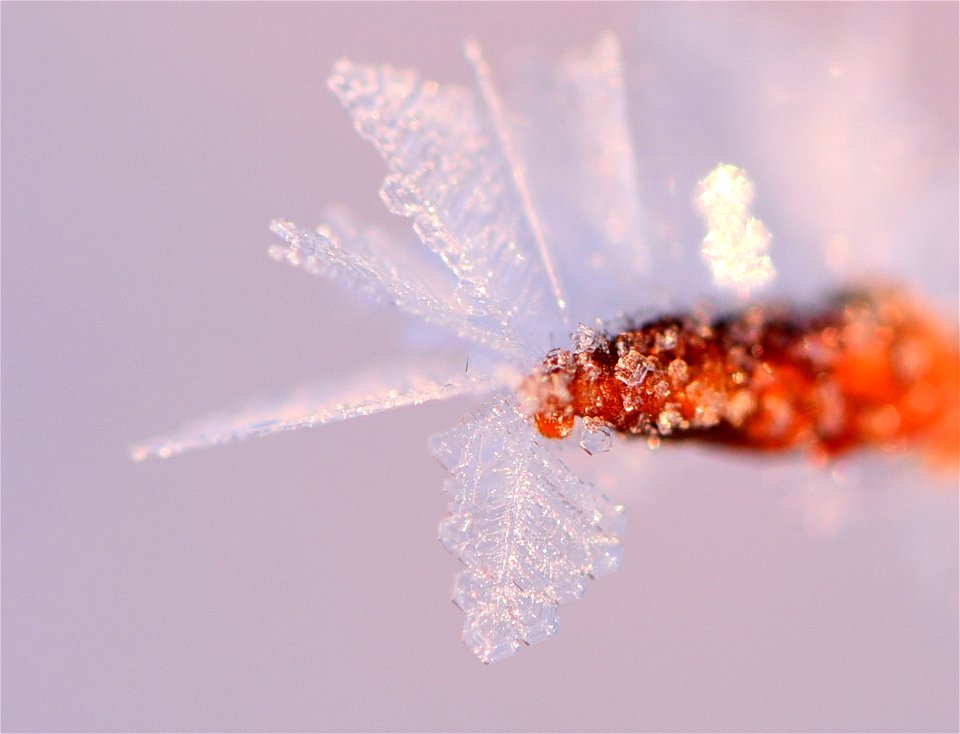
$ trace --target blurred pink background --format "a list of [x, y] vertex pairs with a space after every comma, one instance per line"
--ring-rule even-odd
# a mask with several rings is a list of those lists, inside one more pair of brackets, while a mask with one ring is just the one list
[[[129, 443], [251, 394], [366, 364], [397, 345], [403, 318], [266, 258], [268, 220], [281, 215], [312, 226], [327, 203], [347, 202], [365, 219], [394, 226], [376, 196], [385, 169], [326, 90], [325, 78], [337, 56], [413, 67], [440, 81], [469, 82], [460, 40], [476, 36], [502, 81], [517, 49], [556, 55], [612, 29], [621, 37], [645, 213], [665, 241], [695, 244], [702, 234], [689, 200], [696, 181], [721, 159], [747, 168], [758, 188], [757, 212], [773, 232], [783, 294], [809, 295], [869, 269], [891, 273], [920, 291], [955, 324], [958, 299], [957, 165], [958, 13], [957, 4], [481, 4], [2, 4], [3, 285], [2, 727], [22, 731], [139, 730], [958, 730], [957, 477], [926, 475], [912, 458], [861, 456], [820, 471], [801, 457], [759, 460], [689, 448], [622, 446], [598, 462], [599, 478], [630, 511], [624, 569], [563, 609], [560, 637], [492, 667], [481, 666], [459, 640], [462, 615], [448, 600], [457, 562], [434, 540], [445, 506], [442, 469], [426, 454], [426, 437], [455, 423], [473, 402], [461, 400], [143, 464], [128, 461]], [[830, 243], [847, 258], [836, 275], [822, 264]]]

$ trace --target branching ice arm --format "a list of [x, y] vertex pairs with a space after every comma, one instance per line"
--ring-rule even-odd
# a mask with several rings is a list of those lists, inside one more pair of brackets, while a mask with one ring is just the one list
[[433, 368], [415, 367], [393, 362], [376, 371], [371, 370], [339, 383], [332, 381], [302, 386], [249, 404], [234, 411], [215, 414], [188, 425], [171, 434], [145, 441], [130, 448], [133, 460], [142, 460], [152, 456], [166, 458], [189, 450], [272, 433], [316, 426], [405, 406], [454, 397], [461, 394], [489, 391], [495, 384], [491, 377], [483, 373], [465, 372], [463, 365], [451, 366], [443, 358], [432, 358]]
[[573, 474], [558, 458], [540, 444], [529, 421], [501, 396], [486, 404], [475, 417], [430, 441], [433, 453], [452, 475], [445, 485], [452, 498], [449, 517], [440, 525], [440, 539], [467, 567], [455, 578], [454, 601], [467, 614], [462, 639], [483, 662], [492, 662], [516, 653], [523, 643], [532, 644], [554, 635], [558, 628], [558, 604], [583, 595], [586, 577], [601, 576], [619, 567], [623, 511]]
[[425, 321], [447, 328], [460, 336], [508, 355], [519, 356], [516, 346], [499, 334], [470, 321], [470, 311], [454, 299], [455, 281], [447, 270], [405, 250], [376, 229], [368, 228], [360, 232], [343, 210], [328, 212], [328, 223], [311, 232], [285, 220], [275, 220], [270, 229], [286, 243], [270, 247], [271, 256], [312, 273], [344, 281], [349, 286], [378, 300], [388, 302]]
[[373, 67], [339, 61], [328, 83], [351, 115], [359, 133], [374, 144], [386, 161], [390, 172], [380, 192], [391, 211], [412, 219], [414, 229], [428, 248], [436, 252], [458, 280], [456, 298], [470, 312], [470, 322], [485, 331], [497, 332], [532, 359], [537, 359], [566, 334], [551, 284], [514, 186], [512, 169], [489, 118], [479, 106], [473, 93], [461, 87], [422, 81], [415, 73], [387, 66]]

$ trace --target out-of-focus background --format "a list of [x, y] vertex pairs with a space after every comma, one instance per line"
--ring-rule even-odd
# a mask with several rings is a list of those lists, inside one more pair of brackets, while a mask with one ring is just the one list
[[927, 474], [915, 457], [858, 456], [823, 469], [801, 457], [758, 459], [689, 448], [622, 446], [598, 462], [598, 478], [630, 512], [624, 569], [563, 609], [560, 637], [492, 667], [483, 667], [459, 641], [462, 614], [448, 601], [457, 562], [434, 540], [445, 506], [442, 469], [426, 454], [426, 437], [455, 423], [475, 402], [460, 400], [143, 464], [128, 461], [128, 443], [252, 393], [364, 366], [397, 349], [406, 320], [328, 283], [269, 261], [267, 222], [278, 215], [313, 225], [328, 202], [347, 202], [364, 218], [405, 232], [406, 222], [390, 220], [376, 196], [384, 167], [325, 89], [325, 78], [337, 56], [413, 67], [440, 81], [470, 82], [460, 41], [476, 36], [503, 82], [518, 49], [556, 56], [613, 29], [621, 38], [645, 215], [656, 241], [694, 246], [703, 233], [690, 204], [695, 182], [720, 160], [746, 167], [758, 187], [756, 210], [773, 233], [782, 294], [811, 294], [874, 269], [906, 282], [956, 325], [958, 296], [958, 6], [954, 4], [280, 4], [2, 4], [3, 463], [2, 468], [2, 727], [9, 731], [186, 730], [957, 730], [957, 476]]

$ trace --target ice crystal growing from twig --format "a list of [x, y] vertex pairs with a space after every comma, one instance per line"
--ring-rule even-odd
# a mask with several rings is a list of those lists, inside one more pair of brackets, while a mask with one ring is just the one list
[[[588, 54], [572, 54], [554, 67], [532, 66], [515, 77], [513, 91], [502, 97], [476, 43], [466, 45], [479, 92], [423, 80], [412, 71], [338, 61], [329, 82], [360, 134], [378, 149], [389, 170], [380, 193], [389, 210], [411, 220], [419, 243], [398, 242], [334, 209], [314, 232], [280, 219], [271, 226], [283, 242], [271, 248], [271, 256], [315, 274], [328, 276], [474, 343], [478, 357], [465, 372], [461, 358], [429, 353], [389, 362], [344, 384], [308, 386], [223, 416], [216, 416], [133, 448], [133, 458], [166, 457], [191, 448], [324, 423], [472, 392], [494, 392], [494, 397], [457, 427], [432, 439], [431, 449], [449, 472], [450, 515], [440, 524], [440, 541], [466, 565], [455, 582], [454, 600], [466, 615], [463, 639], [484, 663], [498, 660], [557, 632], [559, 604], [583, 595], [586, 581], [619, 566], [622, 510], [573, 473], [558, 458], [546, 437], [569, 436], [581, 417], [580, 446], [590, 454], [610, 449], [612, 429], [645, 435], [652, 441], [691, 429], [709, 429], [763, 401], [738, 400], [747, 374], [731, 356], [735, 346], [766, 381], [767, 393], [777, 394], [758, 337], [743, 333], [714, 348], [701, 324], [683, 318], [612, 337], [599, 319], [616, 317], [624, 308], [639, 307], [654, 287], [638, 198], [637, 173], [628, 130], [619, 48], [613, 36], [604, 36]], [[748, 212], [753, 187], [739, 168], [721, 165], [701, 183], [699, 203], [710, 230], [703, 247], [717, 287], [746, 296], [775, 276], [765, 227]], [[803, 347], [811, 340], [787, 323], [778, 328]], [[693, 377], [715, 363], [713, 383]], [[715, 383], [730, 388], [718, 403]], [[572, 331], [573, 350], [563, 350]], [[741, 332], [757, 321], [745, 318]], [[689, 363], [673, 352], [689, 352]]]
[[445, 484], [452, 498], [449, 517], [440, 525], [441, 542], [468, 567], [457, 576], [453, 599], [466, 614], [464, 641], [486, 663], [515, 653], [522, 643], [532, 644], [555, 634], [558, 626], [558, 604], [584, 594], [584, 576], [601, 576], [619, 566], [622, 510], [574, 475], [552, 452], [543, 447], [528, 419], [513, 406], [509, 398], [500, 397], [486, 404], [475, 417], [431, 441], [433, 453], [453, 476]]
[[[217, 416], [133, 448], [133, 457], [169, 456], [190, 448], [323, 423], [473, 391], [515, 386], [516, 377], [569, 336], [568, 310], [592, 324], [636, 286], [646, 260], [639, 239], [639, 213], [632, 151], [627, 129], [617, 40], [607, 35], [590, 54], [572, 55], [554, 70], [534, 69], [510, 107], [503, 100], [476, 42], [466, 47], [480, 91], [425, 81], [412, 71], [338, 61], [329, 82], [360, 134], [379, 150], [389, 170], [380, 194], [390, 210], [411, 220], [422, 247], [409, 248], [335, 210], [315, 232], [279, 219], [271, 227], [284, 243], [271, 248], [271, 256], [315, 274], [339, 278], [349, 286], [489, 349], [514, 368], [469, 371], [431, 355], [409, 365], [389, 364], [377, 376], [362, 375], [346, 386], [309, 386], [222, 416]], [[463, 425], [433, 440], [434, 451], [450, 471], [451, 515], [441, 526], [441, 539], [468, 567], [457, 579], [455, 600], [467, 614], [464, 641], [487, 663], [556, 632], [559, 603], [583, 595], [585, 578], [608, 572], [618, 565], [620, 510], [569, 471], [536, 436], [530, 422], [504, 393]], [[609, 431], [587, 431], [584, 446], [609, 448]], [[588, 281], [601, 271], [612, 274], [609, 288], [598, 289]], [[563, 176], [551, 168], [563, 160]]]

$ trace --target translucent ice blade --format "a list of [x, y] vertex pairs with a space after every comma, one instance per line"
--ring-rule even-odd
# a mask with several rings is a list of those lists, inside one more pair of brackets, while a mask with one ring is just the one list
[[742, 169], [728, 164], [721, 164], [699, 183], [697, 204], [708, 226], [708, 232], [703, 241], [702, 253], [710, 268], [714, 283], [719, 287], [733, 290], [743, 298], [771, 282], [777, 274], [768, 251], [770, 235], [762, 221], [751, 216], [749, 207], [754, 197], [753, 186]]
[[529, 421], [501, 396], [482, 406], [478, 414], [454, 429], [431, 439], [432, 452], [452, 474], [445, 485], [452, 499], [449, 516], [440, 526], [440, 539], [466, 566], [455, 581], [454, 600], [466, 614], [463, 639], [483, 662], [493, 662], [557, 633], [559, 604], [584, 594], [586, 578], [600, 576], [619, 566], [622, 510], [572, 473], [558, 458], [541, 445]]
[[185, 426], [175, 432], [140, 443], [131, 448], [131, 458], [139, 461], [152, 456], [166, 458], [189, 450], [272, 433], [316, 426], [380, 412], [400, 407], [449, 398], [468, 393], [489, 391], [494, 385], [492, 378], [483, 373], [464, 371], [464, 362], [452, 364], [450, 359], [436, 357], [429, 360], [431, 367], [414, 366], [397, 361], [388, 362], [379, 369], [367, 371], [348, 380], [324, 382], [304, 385], [273, 396], [254, 401], [233, 411], [215, 414]]
[[473, 68], [486, 110], [499, 141], [500, 147], [509, 164], [515, 189], [532, 235], [536, 249], [546, 270], [554, 296], [563, 316], [565, 325], [569, 326], [567, 319], [565, 298], [554, 261], [545, 241], [538, 213], [533, 203], [529, 186], [526, 180], [526, 172], [511, 130], [506, 119], [506, 110], [501, 96], [495, 87], [490, 68], [483, 56], [479, 44], [472, 39], [465, 43], [465, 53]]
[[461, 87], [422, 81], [414, 72], [385, 67], [362, 66], [343, 60], [338, 63], [328, 83], [353, 118], [356, 129], [382, 153], [390, 172], [380, 192], [390, 210], [412, 219], [415, 231], [426, 245], [440, 256], [458, 281], [457, 299], [470, 311], [470, 322], [486, 331], [496, 331], [534, 360], [567, 335], [560, 308], [515, 186], [513, 172], [490, 117], [471, 91]]
[[612, 316], [622, 309], [642, 306], [644, 286], [649, 282], [648, 259], [641, 230], [642, 222], [634, 152], [629, 132], [620, 50], [616, 37], [607, 34], [587, 53], [571, 54], [555, 67], [533, 62], [509, 90], [508, 105], [514, 116], [508, 118], [523, 161], [533, 201], [542, 221], [545, 240], [557, 261], [573, 321], [592, 323], [595, 318]]
[[446, 328], [461, 336], [510, 356], [523, 355], [516, 348], [516, 344], [504, 339], [502, 334], [473, 322], [471, 310], [456, 299], [456, 280], [430, 252], [418, 253], [391, 239], [375, 228], [360, 229], [345, 210], [330, 210], [327, 215], [327, 223], [312, 232], [301, 228], [289, 221], [275, 220], [270, 229], [283, 240], [284, 244], [270, 247], [271, 256], [312, 273], [340, 280], [355, 290], [365, 293], [380, 301], [388, 302], [423, 320]]

